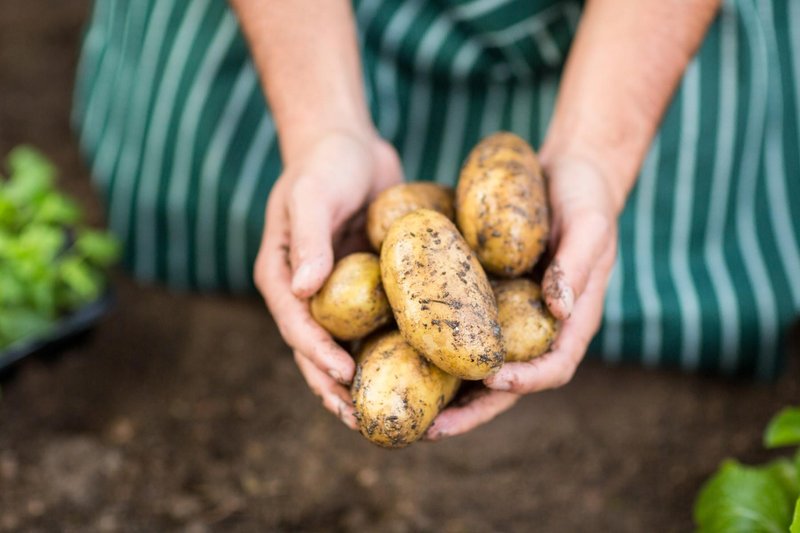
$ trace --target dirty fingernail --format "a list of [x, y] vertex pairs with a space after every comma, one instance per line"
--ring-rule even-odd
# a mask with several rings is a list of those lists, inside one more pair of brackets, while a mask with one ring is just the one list
[[574, 293], [571, 287], [566, 284], [562, 279], [559, 284], [561, 290], [559, 291], [560, 297], [564, 310], [565, 314], [567, 318], [572, 314], [574, 303]]
[[334, 369], [329, 369], [328, 373], [332, 379], [333, 378], [336, 381], [342, 384], [346, 383], [345, 382], [342, 375], [338, 371]]

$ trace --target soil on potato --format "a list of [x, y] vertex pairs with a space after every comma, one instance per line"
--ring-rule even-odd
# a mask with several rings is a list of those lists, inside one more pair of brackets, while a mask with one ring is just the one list
[[[138, 286], [123, 274], [117, 274], [118, 304], [95, 332], [54, 356], [28, 359], [0, 379], [0, 531], [544, 531], [688, 531], [691, 527], [691, 503], [701, 483], [724, 457], [732, 455], [751, 462], [766, 459], [759, 436], [767, 420], [781, 406], [797, 399], [796, 372], [772, 386], [586, 363], [567, 388], [524, 398], [512, 411], [471, 434], [435, 444], [420, 443], [402, 451], [386, 451], [373, 446], [329, 415], [305, 386], [273, 322], [257, 298], [175, 294], [160, 288]], [[62, 186], [82, 200], [94, 222], [101, 222], [101, 212], [67, 123], [78, 40], [89, 7], [87, 0], [3, 0], [0, 4], [0, 154], [22, 141], [44, 148], [64, 171]]]

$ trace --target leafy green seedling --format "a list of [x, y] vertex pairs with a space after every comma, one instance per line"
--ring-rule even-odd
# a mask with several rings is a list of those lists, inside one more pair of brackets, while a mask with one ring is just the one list
[[[783, 457], [761, 466], [747, 466], [730, 459], [723, 462], [717, 472], [704, 484], [695, 503], [694, 517], [698, 533], [800, 533], [800, 449], [792, 460]], [[791, 407], [783, 410], [770, 421], [764, 435], [765, 445], [770, 448], [800, 444], [800, 408]]]
[[57, 320], [99, 297], [106, 288], [106, 269], [118, 259], [120, 248], [116, 239], [107, 233], [90, 229], [83, 224], [83, 214], [78, 204], [55, 189], [56, 168], [47, 158], [31, 147], [23, 146], [10, 151], [6, 161], [8, 178], [0, 178], [0, 350], [16, 343], [44, 334]]
[[764, 443], [766, 447], [773, 448], [787, 446], [800, 445], [800, 408], [790, 407], [782, 410], [771, 420], [764, 434]]

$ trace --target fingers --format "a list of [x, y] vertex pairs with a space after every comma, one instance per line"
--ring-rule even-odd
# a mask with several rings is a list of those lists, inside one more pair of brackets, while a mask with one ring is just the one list
[[551, 159], [542, 155], [548, 178], [548, 190], [552, 212], [552, 246], [554, 257], [545, 273], [542, 286], [545, 301], [551, 313], [559, 320], [565, 320], [570, 317], [575, 305], [585, 290], [591, 272], [595, 270], [599, 259], [605, 250], [616, 244], [616, 208], [608, 183], [596, 165], [585, 159], [572, 157]]
[[585, 290], [591, 272], [597, 267], [598, 259], [608, 247], [613, 245], [616, 239], [610, 220], [600, 212], [587, 210], [578, 214], [561, 225], [561, 235], [555, 257], [546, 271], [543, 280], [542, 287], [545, 301], [551, 313], [559, 320], [567, 320], [572, 313], [575, 303]]
[[603, 297], [607, 283], [608, 274], [615, 252], [615, 248], [610, 248], [601, 258], [581, 298], [575, 305], [574, 312], [569, 320], [564, 322], [551, 352], [527, 362], [505, 364], [498, 373], [483, 381], [488, 388], [500, 391], [508, 391], [519, 394], [526, 394], [556, 388], [564, 385], [571, 380], [594, 334], [599, 327], [603, 308]]
[[322, 397], [324, 405], [351, 427], [356, 427], [349, 392], [341, 384], [351, 383], [355, 370], [355, 362], [310, 315], [307, 299], [318, 291], [332, 270], [334, 260], [333, 241], [336, 234], [349, 242], [346, 224], [364, 203], [373, 187], [374, 161], [363, 139], [345, 135], [333, 135], [318, 142], [300, 163], [277, 181], [268, 200], [265, 229], [254, 270], [255, 283], [261, 292], [284, 339], [294, 350], [298, 366], [314, 391]]
[[268, 296], [268, 304], [284, 339], [287, 343], [306, 357], [335, 380], [345, 384], [351, 382], [355, 369], [354, 361], [310, 316], [307, 303], [296, 298], [289, 288], [289, 268], [284, 257], [281, 256], [279, 251], [267, 259], [267, 271], [273, 274], [264, 291]]
[[441, 412], [425, 435], [427, 440], [436, 440], [465, 433], [489, 421], [515, 404], [519, 398], [518, 394], [483, 389], [477, 393], [466, 404], [450, 407]]
[[292, 291], [300, 298], [306, 298], [318, 291], [331, 271], [334, 259], [332, 244], [333, 236], [341, 227], [365, 202], [375, 179], [374, 157], [361, 140], [348, 137], [321, 143], [303, 163], [302, 170], [292, 179], [287, 198], [291, 237]]
[[517, 394], [527, 394], [561, 387], [571, 380], [577, 368], [578, 360], [560, 351], [554, 351], [527, 362], [514, 362], [505, 364], [499, 373], [485, 381], [486, 386], [493, 390], [513, 392]]
[[[292, 273], [291, 286], [293, 293], [299, 298], [307, 298], [317, 292], [331, 272], [334, 263], [333, 236], [342, 233], [343, 227], [363, 205], [370, 195], [403, 179], [399, 158], [391, 145], [382, 141], [372, 145], [372, 139], [365, 145], [364, 140], [347, 136], [322, 141], [303, 162], [301, 170], [285, 186], [284, 197], [290, 232], [290, 261]], [[337, 181], [337, 176], [345, 178]]]
[[277, 185], [267, 209], [266, 230], [255, 266], [254, 277], [256, 285], [263, 295], [281, 334], [288, 344], [301, 353], [335, 380], [344, 383], [349, 383], [352, 379], [355, 369], [354, 361], [311, 317], [306, 302], [298, 299], [292, 292], [290, 286], [291, 275], [288, 256], [289, 235], [285, 213], [281, 209], [283, 205], [279, 196], [285, 190]]
[[354, 409], [349, 391], [319, 369], [316, 365], [295, 350], [294, 355], [296, 363], [307, 383], [314, 393], [322, 399], [323, 406], [338, 417], [341, 421], [351, 429], [357, 429], [357, 423]]
[[290, 223], [291, 242], [290, 249], [290, 260], [293, 270], [291, 289], [298, 298], [308, 298], [319, 290], [332, 269], [334, 255], [331, 241], [333, 232], [331, 211], [329, 204], [331, 200], [321, 183], [312, 179], [300, 177], [293, 183], [288, 196], [288, 211]]

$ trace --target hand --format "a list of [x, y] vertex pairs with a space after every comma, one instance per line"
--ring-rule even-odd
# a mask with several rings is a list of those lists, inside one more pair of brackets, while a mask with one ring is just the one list
[[542, 161], [548, 180], [552, 226], [550, 248], [556, 252], [544, 275], [543, 292], [546, 303], [552, 314], [562, 322], [561, 329], [549, 353], [528, 362], [505, 364], [498, 373], [483, 381], [487, 388], [476, 392], [464, 403], [444, 410], [427, 433], [427, 438], [433, 440], [466, 432], [490, 420], [516, 403], [521, 395], [559, 387], [570, 381], [600, 323], [605, 292], [616, 255], [617, 234], [615, 197], [601, 172], [587, 160], [575, 158], [547, 159], [543, 152]]
[[296, 362], [310, 388], [322, 399], [324, 406], [351, 428], [356, 427], [351, 397], [346, 385], [352, 381], [355, 368], [353, 360], [310, 315], [307, 299], [318, 291], [332, 270], [334, 259], [334, 247], [341, 253], [365, 248], [364, 207], [379, 191], [403, 180], [401, 166], [394, 148], [376, 135], [356, 135], [349, 132], [333, 132], [318, 139], [302, 150], [297, 151], [274, 186], [267, 205], [265, 231], [254, 269], [254, 279], [268, 306], [284, 339], [293, 349]]

